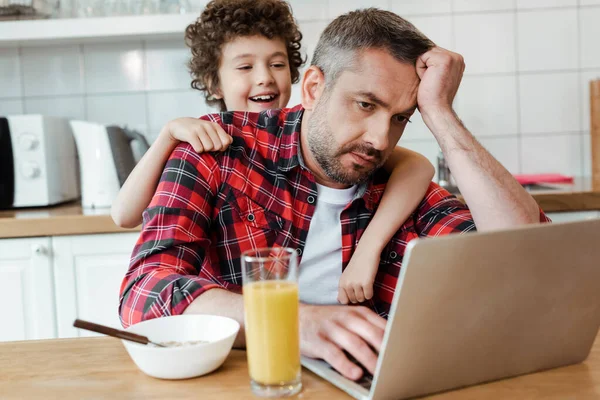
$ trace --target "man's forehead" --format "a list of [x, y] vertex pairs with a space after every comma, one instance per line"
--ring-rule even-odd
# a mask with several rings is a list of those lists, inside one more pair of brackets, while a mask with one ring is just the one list
[[362, 52], [360, 56], [356, 57], [351, 68], [344, 70], [339, 78], [343, 91], [357, 93], [371, 93], [389, 104], [402, 103], [403, 108], [416, 107], [416, 97], [420, 80], [416, 72], [416, 66], [399, 61], [386, 51], [377, 49]]

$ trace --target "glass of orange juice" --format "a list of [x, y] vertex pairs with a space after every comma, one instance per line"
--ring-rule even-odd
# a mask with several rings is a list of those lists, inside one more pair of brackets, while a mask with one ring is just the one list
[[294, 395], [302, 389], [301, 374], [299, 332], [298, 262], [296, 253], [292, 248], [274, 247], [247, 251], [242, 254], [243, 290], [247, 357], [252, 390], [255, 395], [266, 397], [280, 397]]

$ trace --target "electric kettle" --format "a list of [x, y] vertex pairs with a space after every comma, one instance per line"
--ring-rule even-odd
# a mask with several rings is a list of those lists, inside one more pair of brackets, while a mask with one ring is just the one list
[[72, 120], [70, 122], [75, 139], [76, 146], [78, 151], [81, 181], [82, 207], [87, 208], [105, 208], [111, 206], [120, 189], [137, 162], [132, 145], [137, 144], [140, 153], [139, 158], [149, 148], [149, 144], [143, 135], [135, 131], [113, 125], [109, 126], [92, 122]]

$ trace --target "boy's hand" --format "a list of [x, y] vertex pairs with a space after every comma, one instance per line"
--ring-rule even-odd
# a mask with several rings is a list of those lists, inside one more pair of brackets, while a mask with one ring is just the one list
[[375, 278], [379, 265], [379, 255], [374, 252], [362, 251], [358, 247], [340, 278], [338, 293], [338, 300], [341, 304], [356, 303], [361, 303], [373, 297], [373, 286]]
[[166, 132], [172, 140], [189, 143], [194, 149], [198, 153], [214, 151], [225, 151], [234, 139], [226, 133], [220, 125], [216, 123], [195, 118], [183, 117], [168, 122]]

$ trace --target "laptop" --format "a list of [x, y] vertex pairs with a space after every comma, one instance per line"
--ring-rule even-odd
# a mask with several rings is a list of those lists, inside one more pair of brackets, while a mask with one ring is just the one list
[[302, 365], [358, 399], [401, 399], [429, 394], [581, 362], [588, 356], [600, 326], [600, 219], [569, 223], [530, 225], [509, 230], [417, 239], [408, 244], [389, 315], [375, 374], [357, 382], [346, 379], [322, 360], [303, 358]]

